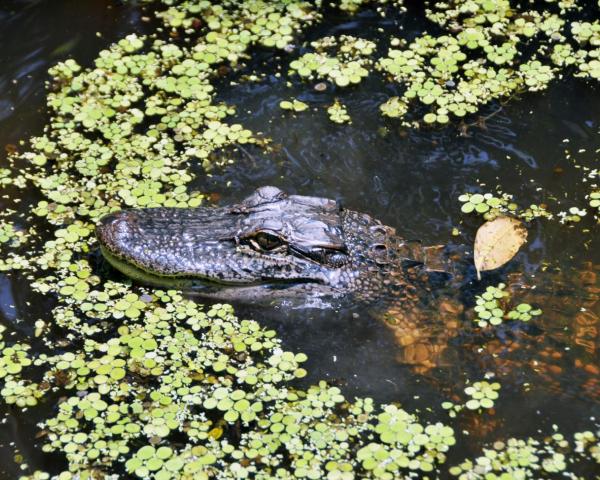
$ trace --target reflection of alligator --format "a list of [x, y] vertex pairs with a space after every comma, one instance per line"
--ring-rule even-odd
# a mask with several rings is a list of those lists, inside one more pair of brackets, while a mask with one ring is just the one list
[[350, 293], [363, 300], [372, 300], [392, 291], [395, 301], [413, 296], [414, 285], [406, 280], [408, 270], [414, 270], [425, 261], [427, 250], [415, 242], [404, 242], [393, 230], [367, 215], [340, 208], [335, 201], [323, 198], [289, 195], [274, 187], [262, 187], [239, 204], [226, 208], [154, 209], [129, 210], [106, 216], [96, 230], [104, 255], [115, 267], [134, 279], [146, 284], [193, 289], [227, 299], [245, 299], [285, 297], [308, 298], [331, 296], [337, 297]]
[[[198, 290], [202, 293], [224, 299], [263, 299], [279, 298], [307, 300], [318, 298], [351, 296], [362, 301], [385, 303], [385, 319], [401, 347], [400, 360], [423, 371], [441, 363], [453, 365], [457, 359], [447, 357], [449, 340], [459, 333], [462, 307], [455, 294], [438, 296], [435, 302], [424, 301], [432, 298], [429, 279], [431, 270], [445, 270], [439, 249], [422, 247], [418, 242], [407, 242], [396, 235], [395, 230], [366, 215], [342, 208], [334, 201], [322, 198], [288, 195], [275, 187], [262, 187], [236, 206], [217, 208], [168, 209], [164, 208], [131, 210], [108, 215], [96, 229], [103, 253], [110, 263], [127, 275], [145, 284]], [[591, 271], [578, 294], [563, 296], [570, 303], [578, 302], [577, 308], [593, 309], [598, 298], [596, 274]], [[539, 358], [539, 340], [516, 337], [515, 342], [505, 343], [507, 349], [529, 343], [534, 351], [530, 358]], [[582, 344], [575, 331], [571, 339], [559, 334], [552, 336], [567, 344]], [[461, 349], [482, 351], [481, 346], [466, 340]], [[502, 361], [497, 349], [492, 355], [496, 364]], [[557, 318], [548, 316], [548, 322], [555, 322]], [[537, 302], [548, 304], [548, 297]], [[579, 368], [591, 368], [587, 362]], [[547, 324], [547, 331], [556, 330]], [[455, 292], [458, 284], [449, 289]], [[599, 387], [594, 381], [592, 390]]]

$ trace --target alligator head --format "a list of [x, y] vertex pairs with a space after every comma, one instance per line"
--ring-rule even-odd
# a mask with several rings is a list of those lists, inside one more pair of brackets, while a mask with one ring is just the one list
[[344, 209], [331, 199], [287, 194], [275, 187], [262, 187], [240, 203], [229, 207], [155, 208], [126, 210], [108, 215], [101, 220], [96, 231], [104, 256], [113, 266], [140, 283], [156, 286], [195, 290], [224, 299], [323, 296], [338, 296], [353, 292], [364, 298], [378, 298], [387, 289], [404, 290], [406, 286], [400, 271], [420, 254], [396, 236], [395, 230], [364, 214]]

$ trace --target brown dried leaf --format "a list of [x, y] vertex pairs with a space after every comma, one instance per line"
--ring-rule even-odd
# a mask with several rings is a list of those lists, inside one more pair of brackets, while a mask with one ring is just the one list
[[513, 258], [520, 248], [527, 241], [527, 230], [521, 221], [511, 217], [501, 216], [483, 224], [478, 230], [476, 235], [474, 249], [474, 261], [477, 272], [478, 279], [481, 278], [480, 272], [498, 268], [505, 264]]

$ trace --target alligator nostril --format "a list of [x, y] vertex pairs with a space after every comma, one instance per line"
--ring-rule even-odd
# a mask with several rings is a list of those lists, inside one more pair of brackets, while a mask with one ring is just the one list
[[387, 246], [384, 244], [380, 243], [376, 243], [371, 246], [371, 248], [375, 253], [379, 253], [381, 254], [386, 252], [387, 250]]
[[374, 258], [375, 262], [379, 265], [384, 265], [389, 263], [388, 254], [388, 249], [386, 245], [381, 243], [374, 243], [370, 248], [373, 253]]
[[116, 212], [118, 213], [109, 214], [102, 218], [96, 228], [96, 235], [101, 244], [107, 246], [114, 245], [128, 238], [132, 234], [131, 223], [131, 215], [127, 212]]

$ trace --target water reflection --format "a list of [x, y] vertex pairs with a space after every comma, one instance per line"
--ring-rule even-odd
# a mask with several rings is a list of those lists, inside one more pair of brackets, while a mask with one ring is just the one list
[[3, 319], [9, 322], [9, 323], [13, 323], [17, 317], [17, 313], [15, 305], [15, 301], [12, 290], [13, 285], [10, 279], [7, 276], [3, 275], [0, 278], [0, 311]]

